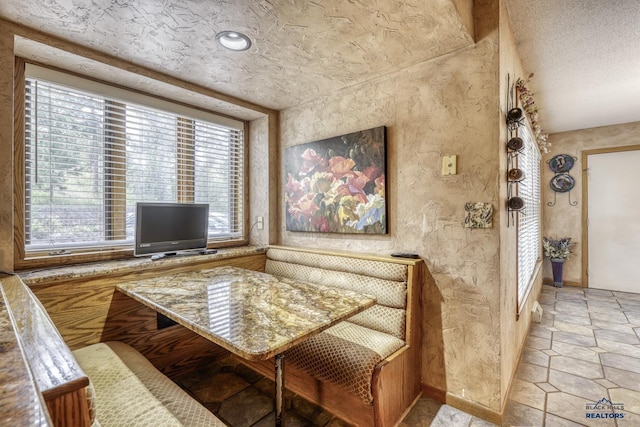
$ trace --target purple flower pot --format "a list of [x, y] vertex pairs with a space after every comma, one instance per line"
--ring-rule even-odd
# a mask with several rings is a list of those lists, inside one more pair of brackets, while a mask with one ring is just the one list
[[564, 259], [550, 259], [552, 268], [554, 287], [563, 287], [563, 271]]

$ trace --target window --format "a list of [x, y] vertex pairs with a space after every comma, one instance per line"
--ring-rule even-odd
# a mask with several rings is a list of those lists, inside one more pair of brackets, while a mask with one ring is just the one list
[[524, 173], [525, 179], [518, 183], [518, 196], [524, 200], [525, 204], [524, 210], [518, 214], [517, 235], [518, 270], [518, 312], [530, 291], [536, 276], [541, 261], [540, 252], [541, 239], [540, 176], [540, 163], [541, 155], [529, 127], [525, 125], [518, 128], [519, 136], [524, 142], [524, 149], [517, 157], [518, 166]]
[[244, 238], [244, 148], [243, 123], [152, 97], [27, 64], [25, 84], [24, 253], [51, 255], [127, 247], [133, 244], [136, 201], [161, 202], [206, 203], [210, 205], [209, 240], [236, 240]]

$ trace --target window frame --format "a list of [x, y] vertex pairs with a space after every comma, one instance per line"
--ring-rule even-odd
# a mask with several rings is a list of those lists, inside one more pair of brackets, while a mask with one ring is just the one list
[[[249, 125], [247, 121], [231, 117], [135, 89], [113, 84], [84, 75], [28, 61], [20, 57], [15, 57], [14, 76], [14, 196], [13, 200], [14, 220], [14, 265], [16, 269], [56, 266], [96, 261], [120, 259], [133, 257], [133, 246], [129, 244], [102, 245], [83, 252], [72, 252], [68, 254], [52, 255], [47, 251], [26, 251], [26, 229], [25, 220], [27, 216], [25, 199], [28, 191], [26, 176], [26, 144], [25, 113], [26, 101], [25, 97], [27, 64], [67, 75], [71, 78], [79, 78], [120, 91], [125, 91], [133, 95], [153, 99], [161, 105], [170, 105], [191, 110], [206, 117], [212, 115], [224, 121], [241, 124], [244, 136], [242, 144], [244, 152], [242, 163], [244, 172], [241, 183], [243, 199], [236, 202], [245, 204], [238, 222], [242, 227], [242, 237], [222, 240], [209, 239], [208, 248], [219, 248], [246, 245], [249, 240], [248, 216], [249, 198], [248, 190], [249, 174], [248, 144], [249, 138]], [[195, 143], [193, 139], [189, 143], [188, 136], [184, 138], [177, 137], [176, 141], [178, 148], [178, 167], [189, 172], [180, 176], [180, 180], [193, 179], [194, 159], [184, 155], [188, 146]], [[181, 192], [182, 185], [178, 185], [178, 202], [192, 202], [194, 197]], [[127, 197], [123, 191], [122, 198]], [[109, 149], [104, 153], [109, 155]], [[78, 90], [85, 90], [81, 86]]]
[[[517, 214], [516, 233], [516, 279], [517, 317], [521, 313], [538, 277], [542, 264], [542, 204], [542, 190], [541, 186], [542, 172], [542, 155], [536, 142], [534, 133], [527, 119], [526, 118], [524, 124], [517, 129], [516, 135], [523, 139], [525, 146], [522, 153], [516, 156], [517, 167], [520, 167], [519, 157], [525, 155], [527, 150], [532, 150], [537, 155], [537, 183], [532, 184], [537, 186], [537, 202], [533, 205], [527, 200], [530, 195], [526, 194], [522, 194], [523, 186], [517, 182], [517, 190], [518, 196], [525, 198], [525, 209]], [[521, 220], [527, 218], [527, 214], [531, 209], [535, 209], [537, 213], [539, 236], [530, 243], [532, 245], [522, 250], [520, 241], [521, 233]], [[533, 252], [535, 247], [536, 258], [532, 265], [528, 266], [530, 271], [529, 277], [521, 277], [521, 255], [525, 252]], [[531, 170], [523, 169], [525, 175], [525, 179], [530, 182], [536, 178], [531, 175]]]

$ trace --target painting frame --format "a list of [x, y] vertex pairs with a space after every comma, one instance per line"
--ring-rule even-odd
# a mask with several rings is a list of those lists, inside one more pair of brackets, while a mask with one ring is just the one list
[[386, 186], [387, 168], [387, 129], [385, 125], [285, 148], [284, 163], [284, 177], [285, 219], [287, 231], [322, 233], [359, 234], [388, 234], [387, 213], [387, 190]]

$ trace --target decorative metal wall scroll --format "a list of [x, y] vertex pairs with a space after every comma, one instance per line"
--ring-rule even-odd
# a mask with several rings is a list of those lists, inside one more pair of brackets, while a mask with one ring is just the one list
[[547, 202], [548, 206], [555, 206], [557, 199], [557, 193], [568, 193], [569, 204], [572, 206], [577, 206], [578, 202], [576, 201], [571, 201], [571, 191], [575, 185], [575, 179], [568, 173], [573, 167], [577, 159], [574, 157], [567, 154], [559, 154], [547, 161], [547, 162], [551, 171], [555, 174], [550, 181], [550, 187], [554, 192], [554, 198], [553, 202]]
[[510, 214], [507, 221], [507, 227], [516, 222], [515, 213], [520, 213], [524, 214], [525, 202], [522, 198], [517, 196], [517, 184], [527, 178], [526, 177], [523, 170], [517, 167], [517, 156], [522, 155], [525, 145], [523, 139], [518, 136], [518, 129], [524, 125], [525, 117], [523, 110], [514, 106], [515, 88], [510, 82], [510, 77], [508, 74], [507, 79], [507, 86], [508, 90], [507, 97], [507, 106], [506, 123], [509, 134], [509, 138], [506, 145], [507, 149], [507, 209]]

